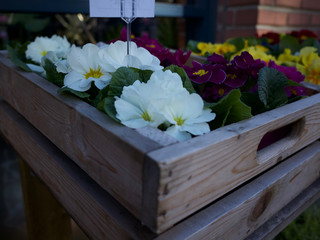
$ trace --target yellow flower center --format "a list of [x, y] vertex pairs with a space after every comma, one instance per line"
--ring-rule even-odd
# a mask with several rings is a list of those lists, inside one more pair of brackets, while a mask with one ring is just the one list
[[148, 45], [148, 43], [146, 46], [151, 48], [155, 48], [155, 45], [153, 44]]
[[223, 88], [220, 88], [218, 91], [219, 95], [222, 96], [223, 96], [225, 92]]
[[45, 56], [47, 53], [47, 51], [42, 51], [41, 54], [43, 56]]
[[144, 120], [150, 122], [152, 121], [151, 117], [148, 113], [147, 111], [144, 111], [142, 115], [141, 115]]
[[174, 117], [174, 119], [176, 122], [178, 126], [182, 126], [184, 124], [185, 120], [183, 119], [182, 119], [181, 115], [180, 117]]
[[85, 77], [87, 79], [91, 77], [94, 78], [99, 78], [103, 75], [105, 75], [101, 72], [101, 68], [100, 67], [96, 70], [92, 70], [94, 69], [90, 68], [90, 71], [85, 74], [83, 74]]
[[208, 71], [203, 70], [205, 69], [201, 69], [197, 72], [194, 72], [193, 75], [203, 76], [204, 75], [208, 73]]
[[308, 75], [306, 77], [306, 81], [314, 84], [319, 85], [320, 83], [320, 71], [316, 69], [312, 69]]
[[236, 77], [236, 74], [228, 74], [227, 76], [232, 79], [236, 79], [237, 75]]

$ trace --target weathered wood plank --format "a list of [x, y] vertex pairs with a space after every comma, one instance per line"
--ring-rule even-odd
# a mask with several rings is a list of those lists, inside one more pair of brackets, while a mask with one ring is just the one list
[[24, 159], [32, 169], [37, 176], [48, 186], [54, 196], [64, 207], [83, 230], [93, 239], [103, 240], [110, 239], [151, 239], [154, 235], [141, 226], [140, 222], [122, 206], [110, 195], [106, 192], [82, 170], [70, 159], [66, 156], [45, 137], [38, 131], [20, 115], [15, 112], [11, 107], [2, 101], [0, 101], [0, 132], [7, 140], [19, 155], [24, 156]]
[[24, 201], [26, 220], [29, 240], [58, 240], [56, 239], [65, 240], [71, 240], [72, 238], [71, 219], [64, 209], [48, 190], [38, 177], [34, 175], [29, 166], [19, 157], [19, 164]]
[[142, 185], [142, 164], [145, 153], [154, 149], [161, 147], [161, 145], [139, 134], [135, 131], [116, 123], [106, 115], [92, 107], [86, 103], [74, 97], [68, 96], [62, 96], [57, 94], [57, 87], [35, 74], [18, 71], [10, 60], [2, 53], [0, 56], [0, 95], [32, 124], [73, 160], [105, 189], [109, 191], [113, 196], [133, 213], [138, 217], [141, 211]]
[[275, 237], [287, 226], [296, 218], [301, 214], [309, 207], [318, 200], [320, 199], [320, 179], [316, 180], [311, 186], [306, 189], [297, 197], [286, 206], [282, 209], [270, 219], [262, 226], [249, 236], [246, 240], [266, 240], [270, 239], [271, 240]]
[[[153, 214], [153, 217], [143, 215], [143, 219], [157, 219], [153, 223], [153, 229], [163, 230], [221, 196], [241, 184], [318, 139], [320, 135], [320, 93], [307, 98], [282, 107], [256, 116], [250, 119], [215, 130], [203, 136], [194, 138], [188, 141], [168, 146], [148, 153], [148, 160], [152, 163], [146, 165], [157, 165], [152, 172], [145, 171], [144, 181], [156, 182], [158, 178], [157, 189], [146, 185], [143, 195], [144, 199], [143, 204], [144, 213]], [[264, 135], [271, 131], [287, 125], [291, 125], [291, 130], [288, 135], [267, 147], [257, 151], [259, 143]], [[156, 197], [158, 204], [155, 209], [151, 203]], [[153, 172], [158, 169], [158, 173]]]
[[211, 239], [242, 239], [261, 225], [310, 184], [315, 179], [320, 176], [320, 142], [316, 142], [276, 166], [262, 175], [180, 223], [171, 229], [157, 237], [141, 226], [140, 222], [100, 187], [46, 138], [33, 127], [21, 116], [16, 113], [12, 108], [0, 100], [0, 132], [12, 145], [18, 154], [22, 155], [34, 171], [51, 190], [53, 194], [62, 204], [84, 231], [93, 239], [155, 239]]
[[[172, 229], [165, 232], [155, 239], [157, 240], [172, 239], [178, 240], [187, 239], [198, 239], [205, 240], [218, 239], [239, 240], [244, 239], [265, 223], [269, 219], [300, 194], [304, 194], [305, 189], [318, 179], [318, 185], [319, 185], [320, 169], [320, 142], [317, 141], [305, 149], [284, 161], [245, 185], [200, 211], [191, 217], [181, 222]], [[316, 196], [319, 187], [317, 191], [312, 190], [310, 196]], [[300, 210], [297, 207], [294, 211]], [[298, 202], [292, 202], [293, 205]], [[267, 228], [263, 230], [268, 232]], [[307, 200], [302, 202], [308, 203]], [[261, 234], [265, 234], [262, 230]]]

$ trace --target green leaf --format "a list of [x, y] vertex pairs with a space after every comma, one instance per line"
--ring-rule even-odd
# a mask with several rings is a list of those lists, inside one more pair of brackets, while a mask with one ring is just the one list
[[264, 104], [267, 109], [273, 109], [283, 105], [287, 103], [288, 100], [287, 97], [284, 87], [288, 85], [289, 83], [287, 77], [281, 72], [273, 68], [265, 67], [261, 69], [260, 68], [258, 79], [258, 92], [259, 98], [263, 104]]
[[293, 54], [299, 51], [301, 47], [298, 39], [290, 35], [285, 35], [284, 37], [280, 39], [279, 46], [279, 47], [280, 52], [285, 52], [283, 51], [287, 48], [291, 49], [292, 54]]
[[120, 120], [116, 118], [116, 110], [114, 104], [115, 101], [114, 97], [106, 97], [108, 98], [104, 98], [104, 100], [98, 105], [98, 109], [104, 111], [110, 117], [114, 120], [118, 122], [120, 122]]
[[55, 64], [50, 60], [48, 58], [44, 57], [43, 60], [44, 65], [43, 68], [45, 69], [47, 77], [47, 80], [53, 83], [59, 87], [62, 87], [64, 84], [64, 80], [65, 74], [63, 73], [57, 72]]
[[117, 71], [113, 73], [112, 78], [109, 84], [109, 88], [108, 95], [111, 97], [118, 96], [118, 98], [121, 94], [123, 89], [123, 87], [131, 85], [137, 80], [140, 80], [140, 76], [139, 73], [138, 73], [132, 69], [126, 67], [122, 67], [115, 70]]
[[106, 87], [100, 90], [95, 98], [92, 102], [92, 104], [93, 106], [98, 108], [100, 110], [103, 111], [103, 108], [99, 108], [98, 107], [103, 100], [108, 96], [109, 86], [108, 84]]
[[239, 38], [233, 38], [227, 41], [229, 43], [235, 45], [235, 46], [237, 50], [238, 51], [242, 50], [245, 46], [245, 39], [241, 37], [237, 37]]
[[199, 42], [194, 40], [189, 40], [187, 44], [187, 49], [190, 50], [195, 53], [199, 53], [201, 52], [198, 48], [197, 46]]
[[260, 100], [259, 96], [257, 92], [254, 93], [250, 92], [242, 92], [241, 97], [241, 101], [242, 101], [247, 105], [251, 107], [251, 113], [254, 115], [256, 115], [260, 113], [264, 112], [268, 110], [265, 106]]
[[211, 107], [212, 111], [216, 113], [216, 117], [210, 124], [211, 128], [214, 129], [221, 127], [225, 125], [237, 122], [242, 120], [247, 119], [252, 117], [251, 110], [251, 108], [242, 102], [240, 98], [241, 97], [241, 93], [239, 89], [234, 89], [216, 103], [215, 104], [211, 104]]
[[139, 79], [141, 82], [145, 82], [146, 83], [150, 78], [153, 72], [152, 70], [142, 70], [134, 68], [132, 68], [133, 70], [139, 74]]
[[184, 88], [186, 88], [189, 92], [190, 93], [196, 93], [196, 92], [193, 86], [191, 81], [183, 68], [179, 67], [176, 65], [170, 65], [164, 69], [164, 71], [169, 70], [174, 73], [176, 73], [181, 77], [183, 84]]
[[32, 72], [31, 70], [24, 61], [23, 56], [20, 54], [14, 49], [11, 46], [7, 45], [8, 55], [11, 60], [14, 64], [22, 69], [27, 72]]
[[301, 48], [308, 46], [311, 46], [317, 48], [317, 51], [320, 52], [320, 44], [319, 40], [318, 40], [314, 38], [309, 38], [305, 40], [304, 40], [302, 44], [301, 43]]
[[60, 94], [65, 93], [70, 93], [78, 97], [87, 101], [89, 101], [90, 97], [90, 96], [91, 95], [86, 92], [81, 92], [71, 89], [67, 87], [63, 87], [63, 88], [58, 89], [58, 93]]

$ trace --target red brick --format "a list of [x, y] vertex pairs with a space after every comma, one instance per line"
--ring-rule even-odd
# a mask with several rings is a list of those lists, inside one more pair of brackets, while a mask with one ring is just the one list
[[296, 26], [307, 26], [309, 25], [311, 21], [310, 16], [311, 18], [310, 14], [302, 13], [289, 13], [288, 18], [288, 20], [287, 24], [289, 25]]
[[319, 0], [303, 0], [302, 3], [302, 8], [305, 9], [316, 10], [320, 10], [320, 7]]
[[240, 29], [227, 29], [224, 34], [224, 41], [230, 38], [239, 37], [246, 37], [255, 36], [256, 34], [256, 29], [254, 28], [248, 28], [244, 29], [242, 28]]
[[252, 26], [256, 25], [257, 21], [258, 11], [257, 9], [246, 9], [242, 10], [238, 10], [234, 13], [235, 15], [235, 20], [234, 24], [237, 26]]
[[319, 14], [315, 14], [311, 15], [311, 25], [320, 27], [320, 12]]
[[227, 26], [233, 26], [235, 23], [235, 15], [233, 11], [227, 11], [227, 13], [225, 15], [224, 24]]
[[282, 30], [267, 29], [263, 29], [257, 28], [256, 31], [259, 37], [260, 36], [263, 34], [270, 32], [285, 33], [289, 32], [288, 30], [286, 31], [282, 29]]
[[218, 2], [218, 6], [224, 6], [224, 5], [226, 1], [227, 0], [219, 0]]
[[260, 0], [259, 3], [259, 5], [266, 5], [271, 6], [275, 5], [275, 1], [277, 0]]
[[285, 26], [287, 23], [287, 13], [285, 12], [276, 11], [264, 10], [260, 10], [258, 14], [258, 18], [257, 23], [260, 24], [266, 25]]
[[252, 5], [257, 5], [259, 4], [259, 0], [227, 0], [227, 6], [237, 6]]
[[278, 6], [282, 6], [296, 8], [300, 8], [302, 3], [305, 0], [276, 0], [276, 5]]

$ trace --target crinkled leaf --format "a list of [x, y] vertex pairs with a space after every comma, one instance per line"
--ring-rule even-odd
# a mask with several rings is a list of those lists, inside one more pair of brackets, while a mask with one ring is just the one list
[[108, 96], [109, 86], [108, 84], [107, 86], [100, 90], [95, 98], [92, 102], [92, 105], [96, 107], [100, 110], [103, 111], [103, 108], [100, 108], [98, 107], [103, 100]]
[[146, 83], [150, 78], [153, 72], [152, 70], [144, 70], [133, 68], [132, 69], [139, 74], [139, 80]]
[[108, 116], [115, 120], [115, 121], [120, 122], [120, 120], [116, 118], [116, 110], [114, 104], [115, 100], [114, 97], [106, 97], [108, 98], [104, 98], [104, 100], [98, 104], [98, 109], [105, 112]]
[[242, 92], [241, 97], [241, 101], [243, 102], [247, 105], [251, 107], [251, 113], [254, 115], [256, 115], [263, 112], [267, 111], [267, 109], [264, 104], [260, 101], [259, 96], [257, 92], [254, 93], [250, 92]]
[[195, 53], [199, 53], [202, 52], [198, 49], [197, 44], [198, 46], [198, 41], [193, 40], [189, 40], [187, 44], [187, 49], [190, 50]]
[[251, 108], [241, 101], [240, 96], [241, 98], [241, 93], [239, 89], [234, 89], [227, 95], [218, 101], [217, 103], [211, 104], [210, 109], [211, 107], [212, 111], [216, 113], [216, 117], [210, 124], [211, 128], [214, 129], [221, 127], [225, 125], [241, 121], [242, 120], [252, 117], [251, 110]]
[[284, 37], [280, 39], [279, 46], [280, 53], [281, 52], [285, 52], [283, 51], [287, 48], [291, 49], [291, 51], [293, 54], [299, 51], [300, 49], [300, 44], [298, 39], [290, 35], [285, 35]]
[[240, 37], [238, 38], [233, 38], [229, 40], [228, 39], [228, 43], [235, 45], [235, 46], [237, 50], [238, 51], [242, 50], [245, 46], [245, 39]]
[[136, 72], [132, 69], [126, 67], [122, 67], [115, 70], [117, 71], [113, 73], [112, 78], [109, 84], [109, 88], [108, 95], [111, 97], [117, 96], [119, 97], [122, 93], [123, 87], [132, 85], [136, 80], [140, 80], [140, 78], [139, 73]]
[[26, 65], [24, 57], [20, 54], [15, 49], [8, 45], [7, 44], [8, 55], [11, 60], [14, 64], [22, 69], [27, 72], [32, 72], [30, 68]]
[[305, 40], [304, 40], [302, 44], [301, 43], [301, 48], [308, 46], [314, 47], [317, 48], [317, 51], [320, 52], [320, 43], [318, 39], [314, 38], [309, 38]]
[[287, 103], [288, 100], [287, 97], [284, 87], [288, 85], [289, 83], [287, 77], [281, 72], [273, 68], [265, 67], [261, 69], [260, 68], [258, 79], [258, 93], [260, 101], [264, 104], [267, 109], [273, 109], [281, 106]]
[[58, 92], [59, 94], [66, 93], [70, 93], [84, 100], [89, 101], [90, 99], [90, 94], [86, 92], [80, 92], [67, 87], [63, 87], [59, 89], [58, 88]]
[[194, 93], [196, 92], [193, 86], [191, 81], [183, 68], [179, 67], [176, 65], [171, 65], [167, 67], [163, 70], [169, 70], [174, 73], [176, 73], [180, 76], [183, 83], [184, 88], [186, 88], [189, 92], [190, 93]]
[[43, 61], [44, 65], [43, 68], [44, 68], [46, 72], [47, 80], [53, 83], [59, 87], [62, 87], [64, 84], [64, 80], [65, 74], [57, 71], [56, 68], [56, 66], [52, 61], [45, 57]]

